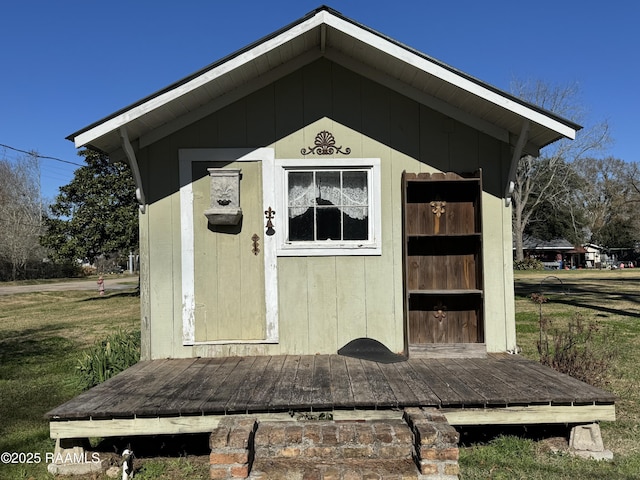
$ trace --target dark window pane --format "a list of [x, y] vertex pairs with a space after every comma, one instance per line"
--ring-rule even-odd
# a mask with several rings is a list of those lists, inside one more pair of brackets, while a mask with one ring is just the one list
[[366, 206], [368, 203], [367, 172], [359, 171], [345, 171], [343, 174], [343, 205], [357, 205]]
[[344, 221], [344, 240], [368, 240], [368, 215], [367, 208], [355, 207], [344, 208], [343, 223]]
[[336, 171], [316, 171], [316, 201], [318, 205], [340, 205], [342, 201], [340, 185], [340, 172]]
[[[288, 175], [288, 207], [306, 207], [314, 205], [315, 189], [313, 182], [313, 172], [290, 172]], [[303, 208], [301, 213], [304, 212], [304, 208]]]
[[318, 207], [317, 212], [317, 240], [341, 240], [341, 216], [339, 208], [333, 207]]
[[298, 214], [293, 217], [289, 214], [289, 241], [313, 241], [314, 239], [313, 235], [314, 225], [314, 213], [313, 208], [309, 208], [302, 214]]

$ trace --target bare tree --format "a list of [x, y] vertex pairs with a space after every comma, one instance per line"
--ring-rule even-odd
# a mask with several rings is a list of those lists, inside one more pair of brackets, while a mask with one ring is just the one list
[[640, 185], [638, 185], [639, 172], [637, 163], [630, 163], [611, 157], [600, 159], [587, 158], [576, 162], [576, 168], [584, 179], [584, 188], [581, 195], [585, 208], [589, 213], [586, 226], [591, 240], [606, 247], [633, 247], [640, 239], [640, 220], [637, 214], [637, 205], [640, 201]]
[[40, 260], [44, 257], [42, 248], [39, 241], [43, 226], [42, 219], [42, 204], [39, 187], [39, 169], [38, 158], [36, 154], [26, 155], [14, 162], [10, 161], [5, 158], [0, 159], [0, 260], [5, 266], [9, 266], [8, 277], [15, 280], [26, 267], [27, 262], [40, 254]]
[[[573, 172], [567, 166], [573, 162], [603, 148], [609, 141], [609, 126], [606, 121], [580, 130], [573, 141], [565, 139], [558, 141], [542, 150], [540, 157], [526, 156], [519, 162], [512, 199], [513, 205], [513, 232], [517, 260], [523, 260], [523, 236], [536, 209], [545, 201], [563, 208], [571, 204], [570, 199], [572, 191], [568, 177]], [[512, 84], [512, 92], [518, 97], [547, 110], [576, 122], [580, 122], [585, 116], [584, 108], [578, 101], [578, 89], [577, 84], [565, 86], [553, 86], [541, 81], [525, 82], [515, 80]]]

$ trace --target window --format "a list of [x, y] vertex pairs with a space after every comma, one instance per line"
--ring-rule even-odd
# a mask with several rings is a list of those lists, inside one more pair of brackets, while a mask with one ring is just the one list
[[280, 228], [275, 228], [279, 237], [279, 255], [380, 255], [380, 227], [379, 208], [380, 198], [379, 159], [340, 160], [330, 159], [309, 166], [309, 160], [279, 160], [277, 164], [281, 176], [279, 198], [281, 202]]

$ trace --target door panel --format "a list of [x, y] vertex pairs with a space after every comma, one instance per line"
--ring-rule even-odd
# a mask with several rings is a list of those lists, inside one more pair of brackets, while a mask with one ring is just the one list
[[[265, 339], [266, 333], [265, 284], [264, 278], [265, 268], [263, 250], [263, 227], [262, 166], [260, 160], [225, 163], [193, 162], [194, 269], [195, 285], [195, 342], [226, 341], [248, 341]], [[206, 169], [211, 167], [241, 169], [240, 192], [240, 204], [243, 215], [238, 226], [210, 226], [203, 212], [210, 207], [210, 180]], [[255, 233], [259, 237], [256, 251], [252, 237]]]

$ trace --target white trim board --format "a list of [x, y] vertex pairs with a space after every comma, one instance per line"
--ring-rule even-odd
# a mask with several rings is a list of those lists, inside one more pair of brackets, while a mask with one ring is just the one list
[[238, 148], [232, 149], [223, 148], [219, 149], [179, 149], [180, 205], [182, 277], [182, 308], [183, 342], [185, 346], [215, 344], [275, 343], [279, 342], [278, 315], [278, 297], [276, 241], [274, 236], [264, 236], [262, 248], [264, 255], [265, 282], [266, 332], [265, 338], [260, 340], [223, 340], [204, 342], [195, 342], [195, 267], [192, 168], [193, 162], [227, 162], [258, 161], [262, 162], [262, 177], [263, 205], [266, 209], [275, 204], [275, 196], [273, 187], [274, 175], [274, 148]]

